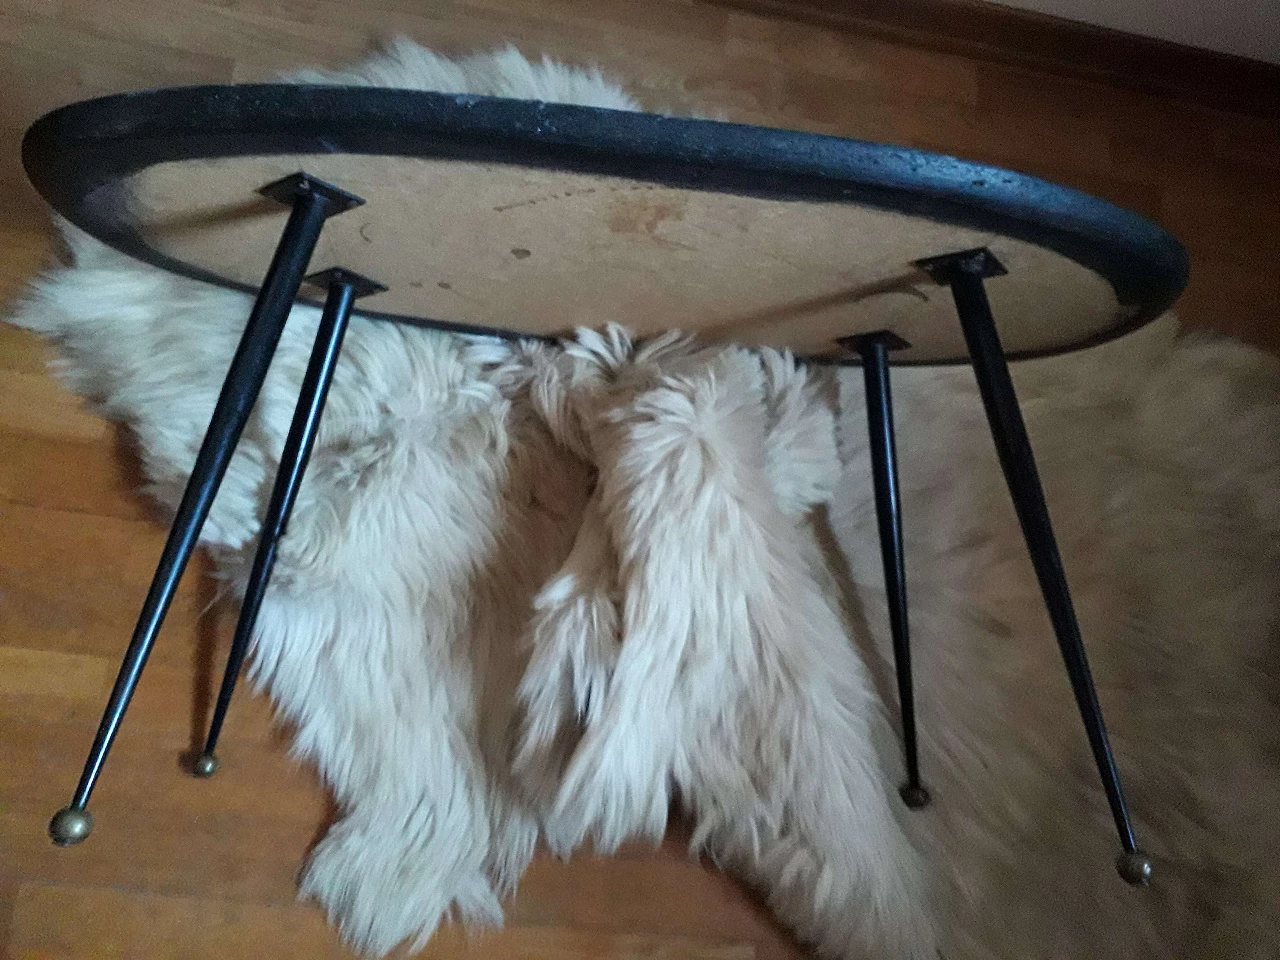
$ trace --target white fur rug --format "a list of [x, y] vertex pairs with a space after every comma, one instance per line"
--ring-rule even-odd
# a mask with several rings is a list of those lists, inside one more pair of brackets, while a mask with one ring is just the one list
[[[839, 423], [833, 423], [818, 383], [781, 356], [666, 342], [638, 354], [617, 329], [559, 350], [499, 345], [364, 320], [352, 322], [312, 462], [260, 619], [252, 669], [334, 791], [344, 815], [314, 852], [302, 882], [354, 944], [374, 953], [429, 936], [443, 915], [495, 923], [540, 834], [562, 853], [589, 837], [607, 849], [628, 836], [661, 834], [673, 796], [695, 816], [698, 846], [763, 890], [782, 918], [830, 957], [930, 956], [932, 935], [946, 958], [1266, 958], [1280, 956], [1280, 687], [1275, 650], [1280, 608], [1280, 367], [1235, 343], [1180, 337], [1169, 318], [1119, 342], [1075, 356], [1014, 367], [1141, 843], [1158, 861], [1153, 887], [1133, 891], [1114, 874], [1115, 836], [967, 369], [894, 372], [924, 775], [936, 802], [910, 815], [893, 799], [901, 765], [878, 699], [896, 712], [858, 371], [841, 374]], [[64, 381], [135, 431], [154, 498], [176, 505], [249, 305], [246, 297], [155, 272], [70, 231], [74, 263], [39, 280], [11, 320], [60, 341]], [[298, 307], [203, 536], [231, 581], [244, 577], [318, 316]], [[296, 75], [307, 82], [359, 82], [636, 108], [632, 100], [598, 76], [505, 52], [453, 62], [402, 42], [354, 72]]]

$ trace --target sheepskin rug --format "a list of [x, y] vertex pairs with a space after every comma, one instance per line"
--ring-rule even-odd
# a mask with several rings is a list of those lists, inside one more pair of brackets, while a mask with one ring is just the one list
[[[1275, 653], [1280, 605], [1280, 367], [1242, 345], [1180, 335], [1172, 317], [1107, 346], [1014, 369], [1140, 840], [1158, 864], [1151, 888], [1131, 890], [1114, 874], [1115, 836], [968, 369], [894, 371], [923, 772], [935, 803], [911, 814], [895, 800], [902, 764], [889, 720], [896, 708], [858, 370], [812, 375], [783, 354], [705, 347], [674, 335], [639, 347], [601, 316], [602, 333], [583, 332], [559, 348], [487, 341], [355, 319], [346, 340], [317, 445], [259, 621], [251, 672], [296, 732], [295, 750], [319, 767], [343, 811], [304, 869], [302, 885], [357, 947], [374, 954], [428, 938], [442, 918], [494, 924], [540, 838], [565, 855], [587, 839], [607, 850], [630, 836], [660, 836], [675, 802], [695, 820], [695, 846], [757, 888], [800, 939], [829, 957], [1272, 959], [1280, 954], [1280, 686]], [[63, 381], [136, 434], [152, 498], [175, 507], [250, 304], [245, 296], [162, 274], [66, 229], [72, 262], [39, 278], [10, 321], [57, 340]], [[228, 582], [243, 582], [319, 314], [297, 306], [202, 538]], [[370, 84], [639, 108], [601, 75], [503, 51], [452, 61], [402, 41], [353, 71], [295, 73], [301, 82]]]

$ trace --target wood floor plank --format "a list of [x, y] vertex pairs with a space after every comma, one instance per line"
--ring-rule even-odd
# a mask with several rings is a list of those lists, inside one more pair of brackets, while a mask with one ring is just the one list
[[112, 428], [109, 440], [80, 441], [11, 432], [0, 433], [0, 501], [15, 505], [139, 521], [159, 520], [158, 510], [149, 504], [140, 492], [144, 479], [126, 432], [119, 428]]
[[[39, 374], [47, 372], [49, 363], [56, 355], [54, 347], [31, 332], [6, 324], [0, 324], [0, 369], [29, 374]], [[23, 277], [24, 282], [31, 279], [31, 272], [27, 271]]]
[[19, 434], [30, 433], [83, 441], [105, 440], [110, 430], [105, 422], [86, 408], [82, 401], [70, 394], [44, 372], [34, 373], [0, 370], [0, 430]]
[[[275, 960], [343, 960], [357, 955], [343, 947], [316, 912], [301, 906], [261, 906], [202, 899], [152, 895], [83, 886], [23, 884], [13, 901], [12, 938], [16, 954], [50, 960], [84, 960], [89, 957], [117, 957], [123, 960], [209, 960], [222, 957], [271, 957]], [[457, 957], [507, 960], [753, 960], [757, 953], [752, 943], [576, 930], [568, 928], [513, 925], [499, 931], [468, 931], [448, 924], [421, 955], [426, 960]]]
[[19, 884], [0, 880], [0, 960], [16, 960], [13, 943], [12, 932], [13, 917], [19, 891]]
[[[118, 657], [131, 631], [164, 542], [164, 527], [147, 519], [129, 519], [0, 502], [0, 620], [5, 626], [5, 642], [23, 647]], [[154, 656], [161, 662], [189, 663], [196, 654], [212, 655], [228, 612], [214, 604], [222, 587], [206, 575], [209, 566], [203, 557], [192, 563], [177, 592]], [[104, 485], [111, 478], [99, 476]]]
[[[369, 0], [10, 0], [0, 13], [0, 182], [7, 204], [0, 230], [0, 301], [9, 302], [50, 257], [53, 233], [45, 206], [27, 183], [19, 161], [22, 132], [39, 114], [71, 100], [151, 86], [261, 79], [302, 64], [341, 64], [398, 32], [453, 53], [514, 42], [529, 52], [600, 66], [655, 107], [895, 142], [1002, 163], [1079, 187], [1153, 215], [1176, 231], [1192, 254], [1192, 282], [1179, 310], [1191, 326], [1231, 333], [1279, 353], [1280, 247], [1280, 130], [1273, 124], [1152, 95], [889, 42], [882, 38], [777, 19], [696, 0], [602, 0]], [[314, 906], [295, 903], [296, 871], [334, 810], [314, 772], [290, 759], [265, 699], [245, 692], [233, 701], [216, 778], [198, 782], [187, 773], [188, 753], [204, 728], [234, 614], [220, 606], [203, 557], [188, 570], [94, 798], [96, 833], [83, 846], [55, 850], [45, 835], [47, 820], [73, 787], [166, 533], [155, 509], [136, 493], [142, 479], [126, 437], [60, 388], [45, 368], [54, 351], [29, 333], [0, 325], [0, 957], [39, 960], [254, 958], [313, 960], [350, 957]], [[424, 954], [430, 958], [780, 960], [804, 955], [755, 899], [706, 864], [689, 860], [677, 830], [657, 851], [634, 844], [610, 859], [582, 853], [567, 864], [539, 854], [508, 910], [508, 930], [477, 942], [447, 927]]]
[[96, 700], [106, 692], [110, 683], [110, 665], [103, 658], [81, 655], [30, 649], [7, 645], [0, 648], [0, 697], [29, 698], [50, 698], [60, 701]]
[[87, 886], [30, 884], [20, 887], [14, 903], [11, 934], [14, 955], [45, 960], [86, 960], [92, 958], [127, 960], [188, 960], [234, 956], [247, 958], [271, 956], [275, 960], [323, 960], [356, 956], [341, 948], [317, 912], [295, 906], [257, 905], [140, 893]]

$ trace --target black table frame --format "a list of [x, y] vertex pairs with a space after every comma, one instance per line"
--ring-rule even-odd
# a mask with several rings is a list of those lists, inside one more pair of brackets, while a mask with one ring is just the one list
[[[232, 287], [245, 287], [150, 249], [114, 204], [113, 184], [155, 162], [196, 157], [317, 152], [319, 136], [330, 151], [424, 156], [453, 156], [617, 174], [704, 190], [865, 203], [1000, 232], [1059, 251], [1105, 276], [1130, 319], [1072, 349], [1116, 337], [1165, 310], [1186, 283], [1186, 255], [1172, 237], [1145, 219], [1078, 192], [990, 167], [911, 150], [785, 131], [542, 103], [371, 89], [275, 86], [161, 90], [72, 105], [37, 121], [23, 143], [29, 177], [56, 209], [103, 241], [174, 272]], [[301, 171], [258, 191], [290, 207], [290, 214], [230, 368], [73, 799], [50, 823], [50, 836], [59, 846], [81, 842], [93, 829], [87, 804], [225, 471], [254, 405], [325, 220], [364, 201]], [[943, 252], [915, 264], [938, 283], [950, 287], [997, 451], [1040, 585], [1122, 847], [1117, 870], [1131, 884], [1146, 884], [1153, 866], [1136, 842], [1029, 440], [984, 285], [1007, 272], [988, 249]], [[206, 743], [193, 771], [203, 777], [217, 771], [216, 747], [273, 565], [311, 451], [354, 300], [385, 288], [347, 270], [334, 268], [304, 279], [327, 291], [322, 318], [278, 471]], [[900, 792], [909, 808], [925, 807], [931, 799], [920, 778], [909, 639], [905, 565], [889, 370], [889, 352], [908, 345], [889, 330], [841, 341], [862, 359], [875, 496], [897, 675], [907, 779]], [[475, 332], [503, 333], [422, 318], [382, 314], [386, 319]]]

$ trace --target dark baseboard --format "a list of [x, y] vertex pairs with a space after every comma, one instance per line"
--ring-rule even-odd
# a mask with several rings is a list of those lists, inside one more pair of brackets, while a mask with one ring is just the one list
[[977, 0], [707, 0], [720, 5], [856, 31], [914, 45], [1026, 67], [1049, 73], [1126, 87], [1202, 105], [1265, 118], [1280, 118], [1280, 66], [1139, 36]]

